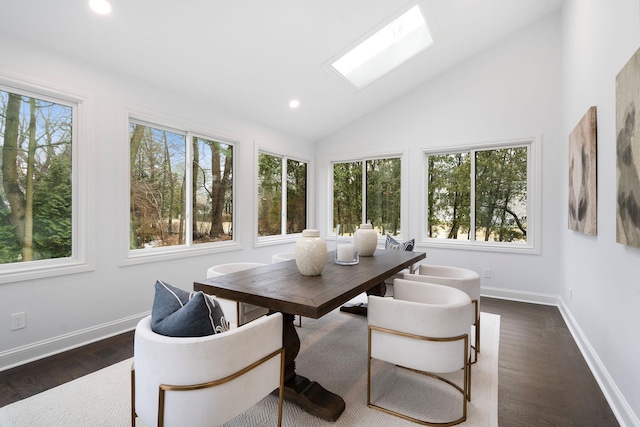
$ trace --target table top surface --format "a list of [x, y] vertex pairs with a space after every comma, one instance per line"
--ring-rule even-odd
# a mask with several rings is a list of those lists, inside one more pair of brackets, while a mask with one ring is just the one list
[[319, 318], [360, 294], [381, 283], [389, 277], [426, 257], [424, 252], [389, 250], [378, 249], [372, 257], [361, 257], [358, 265], [346, 266], [334, 264], [334, 251], [328, 252], [326, 264], [320, 276], [303, 276], [297, 268], [295, 260], [276, 263], [194, 282], [194, 290], [241, 302], [249, 303], [265, 307], [271, 310], [313, 318]]

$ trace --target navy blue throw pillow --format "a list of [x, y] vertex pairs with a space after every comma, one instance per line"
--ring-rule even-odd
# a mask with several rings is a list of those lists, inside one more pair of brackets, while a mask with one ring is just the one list
[[162, 335], [174, 337], [195, 337], [211, 335], [227, 331], [229, 328], [223, 312], [217, 300], [212, 296], [199, 292], [188, 292], [158, 280], [155, 285], [155, 293], [151, 316], [151, 327], [154, 332]]
[[398, 241], [391, 236], [387, 234], [385, 245], [385, 249], [387, 249], [413, 251], [415, 242], [415, 239], [411, 239], [403, 242]]

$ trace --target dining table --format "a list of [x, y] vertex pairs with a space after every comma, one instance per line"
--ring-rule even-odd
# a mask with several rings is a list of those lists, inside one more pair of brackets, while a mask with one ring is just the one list
[[[342, 397], [324, 388], [317, 382], [296, 373], [296, 359], [300, 350], [300, 340], [294, 322], [295, 315], [317, 319], [336, 309], [361, 293], [383, 294], [384, 280], [427, 257], [424, 252], [377, 249], [373, 256], [361, 257], [356, 265], [341, 265], [334, 262], [335, 252], [328, 251], [326, 264], [319, 276], [305, 276], [299, 272], [295, 259], [254, 268], [194, 282], [194, 289], [218, 297], [265, 307], [271, 312], [281, 312], [283, 316], [283, 345], [285, 349], [285, 383], [284, 398], [297, 404], [308, 413], [328, 421], [336, 421], [345, 409], [345, 403]], [[340, 369], [338, 364], [322, 368], [325, 369]]]

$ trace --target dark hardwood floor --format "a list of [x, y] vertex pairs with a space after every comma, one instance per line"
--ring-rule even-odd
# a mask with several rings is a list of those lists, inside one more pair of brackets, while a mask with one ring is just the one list
[[[596, 427], [615, 426], [619, 425], [566, 326], [558, 309], [553, 307], [487, 298], [482, 298], [482, 311], [501, 315], [501, 334], [499, 364], [499, 425], [506, 427], [529, 426]], [[133, 331], [16, 368], [0, 372], [0, 407], [30, 396], [131, 357], [133, 353]]]
[[592, 427], [619, 426], [617, 421], [562, 317], [557, 307], [523, 303], [496, 299], [482, 298], [481, 311], [501, 315], [501, 334], [499, 353], [499, 389], [498, 404], [499, 425], [507, 427], [532, 426]]

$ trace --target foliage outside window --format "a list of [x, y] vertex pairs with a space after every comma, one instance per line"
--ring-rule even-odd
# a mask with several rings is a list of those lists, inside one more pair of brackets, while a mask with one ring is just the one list
[[[130, 249], [184, 246], [233, 240], [233, 144], [184, 132], [168, 129], [131, 120], [130, 125]], [[186, 168], [190, 163], [191, 169]]]
[[258, 237], [286, 235], [300, 233], [306, 228], [307, 218], [307, 180], [308, 166], [307, 162], [297, 160], [282, 156], [264, 153], [258, 153]]
[[7, 91], [0, 89], [0, 122], [1, 166], [0, 179], [3, 185], [0, 189], [0, 264], [20, 263], [73, 257], [74, 246], [73, 223], [73, 164], [72, 147], [73, 117], [77, 106]]
[[401, 160], [398, 156], [393, 158], [381, 158], [344, 162], [337, 162], [333, 164], [333, 228], [335, 229], [337, 225], [341, 225], [341, 233], [351, 234], [355, 232], [361, 223], [370, 222], [381, 235], [389, 234], [395, 236], [401, 234]]
[[501, 242], [519, 244], [527, 244], [527, 239], [529, 192], [529, 155], [530, 145], [486, 148], [439, 154], [435, 153], [427, 154], [427, 237], [434, 239], [451, 239], [487, 242]]

